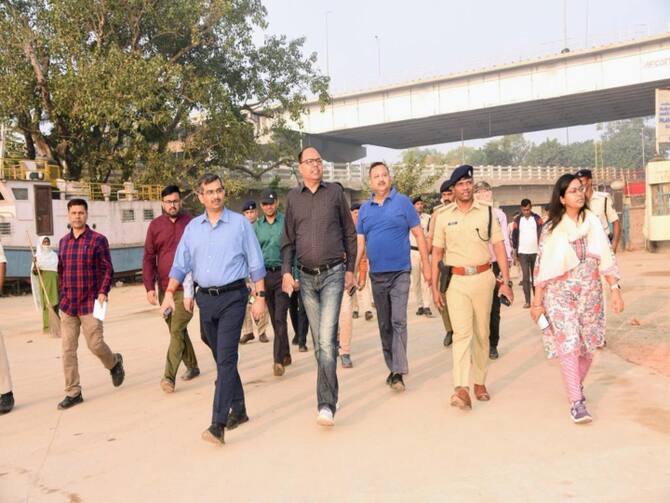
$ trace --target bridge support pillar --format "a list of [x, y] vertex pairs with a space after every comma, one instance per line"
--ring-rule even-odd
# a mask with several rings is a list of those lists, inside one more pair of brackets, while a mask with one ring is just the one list
[[303, 137], [303, 146], [311, 146], [317, 149], [323, 159], [330, 162], [341, 163], [352, 162], [365, 157], [367, 152], [366, 148], [358, 143], [339, 140], [320, 135], [306, 134]]

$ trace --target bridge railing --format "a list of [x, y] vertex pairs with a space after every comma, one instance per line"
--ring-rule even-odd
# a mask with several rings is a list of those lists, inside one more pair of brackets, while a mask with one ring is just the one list
[[[517, 183], [542, 183], [553, 182], [565, 173], [574, 173], [583, 168], [570, 166], [498, 166], [487, 165], [474, 167], [474, 179], [503, 184]], [[335, 163], [325, 162], [323, 168], [325, 181], [342, 183], [346, 188], [358, 190], [364, 187], [368, 175], [369, 163]], [[644, 168], [626, 169], [611, 167], [602, 167], [596, 168], [588, 167], [592, 171], [595, 184], [608, 184], [615, 180], [639, 181], [644, 180]], [[275, 177], [279, 177], [279, 185], [286, 187], [293, 187], [301, 180], [297, 165], [282, 165], [262, 175], [261, 180], [265, 185], [271, 183]], [[427, 176], [437, 175], [440, 180], [448, 178], [457, 165], [428, 165], [423, 168], [424, 172]], [[392, 172], [403, 164], [394, 164], [390, 166]], [[257, 165], [256, 168], [262, 168], [264, 165]]]

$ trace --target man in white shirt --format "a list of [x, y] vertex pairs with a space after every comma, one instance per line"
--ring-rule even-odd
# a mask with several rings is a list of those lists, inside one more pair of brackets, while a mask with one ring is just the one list
[[522, 273], [522, 282], [525, 300], [523, 308], [530, 309], [532, 287], [533, 283], [533, 272], [538, 250], [539, 237], [541, 233], [543, 222], [540, 216], [532, 211], [532, 202], [528, 199], [521, 200], [521, 213], [513, 220], [512, 241], [512, 245], [518, 257]]
[[[585, 169], [577, 171], [576, 175], [585, 187], [585, 195], [589, 208], [600, 220], [606, 233], [611, 239], [613, 252], [616, 252], [619, 243], [621, 231], [621, 227], [618, 215], [613, 206], [613, 200], [608, 192], [593, 191], [592, 174], [591, 170]], [[610, 231], [610, 224], [613, 226]]]
[[[431, 293], [430, 289], [423, 280], [422, 273], [421, 259], [415, 236], [410, 232], [409, 236], [411, 252], [411, 289], [414, 293], [418, 308], [416, 312], [416, 316], [425, 315], [432, 318], [432, 312], [430, 306]], [[424, 204], [420, 195], [412, 199], [414, 207], [420, 220], [420, 224], [426, 236], [428, 235], [428, 229], [430, 220], [430, 216], [424, 212]]]
[[[10, 412], [14, 405], [14, 401], [11, 378], [8, 360], [2, 333], [0, 331], [0, 415]], [[0, 243], [0, 295], [2, 291], [6, 269], [6, 259], [2, 245]]]

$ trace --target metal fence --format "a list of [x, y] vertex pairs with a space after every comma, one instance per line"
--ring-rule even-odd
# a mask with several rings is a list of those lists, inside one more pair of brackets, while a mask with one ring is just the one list
[[[474, 178], [478, 180], [484, 180], [498, 184], [525, 183], [538, 184], [554, 181], [564, 174], [577, 172], [581, 167], [549, 166], [474, 166]], [[335, 163], [325, 162], [323, 166], [325, 181], [342, 183], [345, 187], [356, 190], [364, 187], [370, 163]], [[644, 181], [644, 168], [628, 169], [609, 167], [591, 168], [595, 184], [608, 184], [615, 180], [628, 181]], [[264, 174], [262, 178], [263, 183], [270, 183], [277, 176], [280, 185], [285, 187], [294, 186], [301, 181], [297, 165], [283, 165]], [[422, 168], [426, 176], [437, 176], [441, 179], [446, 179], [457, 166], [445, 165], [429, 165]], [[390, 166], [391, 173], [403, 164], [394, 164]], [[262, 169], [264, 165], [256, 165], [256, 169]]]

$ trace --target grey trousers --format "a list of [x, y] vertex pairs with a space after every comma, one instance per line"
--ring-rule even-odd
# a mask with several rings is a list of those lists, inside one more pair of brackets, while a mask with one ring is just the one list
[[391, 373], [408, 374], [407, 347], [407, 311], [409, 292], [411, 280], [409, 271], [398, 271], [396, 272], [370, 273], [373, 297], [376, 305], [378, 323], [383, 353], [386, 364]]

